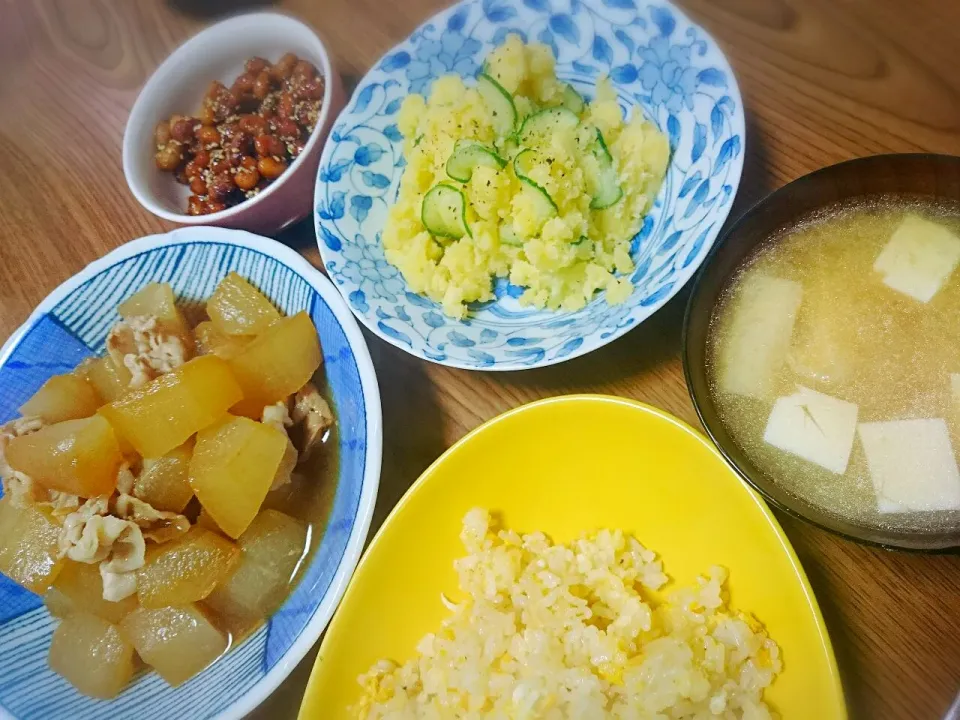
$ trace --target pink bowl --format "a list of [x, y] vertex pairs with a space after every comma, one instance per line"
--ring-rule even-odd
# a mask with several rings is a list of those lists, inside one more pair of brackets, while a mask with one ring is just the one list
[[[247, 230], [262, 234], [272, 234], [311, 213], [314, 187], [322, 147], [333, 121], [344, 105], [345, 96], [339, 75], [334, 71], [324, 45], [314, 30], [294, 18], [278, 13], [254, 13], [234, 17], [207, 28], [179, 47], [161, 64], [143, 87], [130, 113], [123, 140], [123, 169], [130, 191], [145, 208], [159, 217], [186, 225], [213, 225]], [[217, 78], [228, 85], [242, 72], [244, 62], [254, 54], [275, 62], [284, 52], [292, 52], [314, 63], [325, 80], [325, 92], [317, 125], [300, 155], [281, 177], [256, 196], [226, 210], [208, 215], [190, 216], [185, 211], [189, 189], [155, 167], [153, 133], [157, 123], [173, 114], [187, 114], [196, 112], [210, 83]]]

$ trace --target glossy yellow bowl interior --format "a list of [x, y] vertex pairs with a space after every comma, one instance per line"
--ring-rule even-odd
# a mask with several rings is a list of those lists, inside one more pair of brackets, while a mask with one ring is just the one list
[[568, 541], [587, 529], [624, 528], [661, 556], [670, 579], [688, 583], [714, 563], [727, 567], [732, 606], [756, 614], [782, 649], [785, 668], [765, 697], [786, 718], [846, 718], [843, 694], [832, 648], [816, 600], [792, 547], [764, 502], [740, 479], [702, 435], [662, 411], [624, 399], [593, 396], [569, 396], [534, 403], [502, 415], [473, 432], [449, 450], [422, 475], [392, 512], [363, 557], [323, 642], [303, 702], [300, 718], [349, 718], [348, 709], [360, 696], [356, 678], [380, 658], [409, 659], [422, 635], [437, 629], [446, 613], [439, 595], [459, 598], [452, 562], [464, 553], [458, 539], [464, 513], [478, 505], [500, 513], [505, 525], [518, 531], [543, 530], [558, 541]]

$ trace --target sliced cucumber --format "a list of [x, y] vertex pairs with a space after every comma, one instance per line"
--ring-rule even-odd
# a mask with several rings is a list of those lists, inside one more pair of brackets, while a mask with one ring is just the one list
[[508, 135], [515, 129], [517, 122], [517, 112], [511, 95], [495, 80], [485, 73], [479, 73], [477, 80], [477, 89], [491, 114], [493, 128], [496, 134], [501, 137]]
[[520, 148], [518, 138], [516, 133], [512, 133], [505, 137], [498, 139], [498, 145], [502, 156], [509, 158], [515, 155]]
[[532, 179], [529, 174], [529, 169], [532, 163], [536, 162], [537, 152], [531, 149], [525, 149], [516, 156], [513, 163], [515, 173], [520, 182], [524, 192], [528, 193], [534, 202], [537, 217], [543, 222], [558, 214], [558, 208], [556, 204], [544, 188]]
[[466, 222], [466, 201], [463, 192], [454, 186], [444, 183], [440, 183], [429, 190], [423, 200], [421, 212], [421, 220], [428, 231], [436, 237], [458, 239], [466, 235], [471, 235], [470, 229]]
[[476, 167], [483, 166], [498, 169], [505, 167], [507, 161], [502, 158], [490, 147], [477, 141], [460, 139], [456, 142], [454, 149], [446, 164], [447, 175], [453, 179], [464, 183], [469, 182]]
[[523, 245], [523, 240], [516, 232], [512, 223], [504, 221], [499, 225], [499, 234], [501, 243], [507, 245], [515, 246], [519, 247]]
[[577, 115], [581, 115], [585, 107], [585, 102], [582, 96], [569, 84], [565, 84], [563, 92], [562, 102], [562, 106], [568, 109]]
[[591, 209], [605, 209], [614, 205], [623, 197], [623, 193], [618, 181], [617, 173], [611, 164], [601, 168], [596, 179], [596, 190], [591, 200], [590, 205]]
[[527, 177], [521, 177], [520, 180], [522, 191], [528, 195], [533, 201], [536, 217], [540, 226], [548, 220], [558, 215], [558, 209], [555, 203], [545, 189], [534, 181]]
[[534, 149], [523, 149], [513, 158], [513, 165], [515, 173], [518, 178], [529, 178], [529, 170], [532, 165], [536, 163], [537, 153]]
[[577, 115], [566, 107], [551, 107], [529, 115], [524, 121], [519, 132], [519, 138], [522, 145], [530, 146], [542, 144], [548, 138], [560, 130], [576, 128], [579, 123], [579, 119]]
[[601, 133], [597, 128], [596, 133], [596, 142], [592, 144], [590, 150], [596, 162], [595, 171], [592, 178], [593, 194], [590, 205], [591, 209], [605, 209], [615, 204], [622, 198], [623, 194], [612, 158]]
[[600, 130], [595, 128], [596, 136], [596, 146], [594, 149], [594, 153], [600, 153], [607, 160], [612, 163], [612, 157]]
[[521, 185], [521, 192], [527, 196], [531, 201], [535, 218], [538, 227], [542, 227], [543, 223], [552, 218], [558, 216], [558, 208], [555, 202], [544, 188], [529, 177], [525, 175], [517, 175]]

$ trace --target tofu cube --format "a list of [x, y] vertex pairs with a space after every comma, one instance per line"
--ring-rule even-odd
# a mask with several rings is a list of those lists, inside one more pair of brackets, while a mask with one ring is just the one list
[[744, 277], [732, 310], [732, 319], [718, 355], [719, 383], [720, 391], [761, 399], [773, 397], [777, 375], [783, 366], [789, 351], [794, 324], [802, 298], [802, 285], [793, 281], [757, 274]]
[[914, 215], [908, 215], [897, 228], [875, 262], [873, 268], [882, 275], [884, 284], [923, 303], [929, 302], [941, 288], [947, 279], [960, 263], [960, 238], [943, 226]]
[[764, 441], [771, 445], [803, 459], [816, 464], [835, 474], [842, 475], [846, 471], [857, 427], [858, 405], [804, 387], [799, 385], [795, 394], [777, 399], [770, 414], [764, 435]]
[[858, 308], [844, 290], [836, 288], [833, 283], [821, 282], [818, 287], [805, 286], [805, 295], [794, 326], [791, 348], [786, 361], [788, 366], [798, 377], [799, 382], [828, 389], [849, 382], [857, 371]]
[[942, 419], [915, 419], [896, 421], [861, 423], [858, 428], [858, 434], [863, 445], [880, 512], [928, 511], [960, 509], [960, 473], [950, 440], [946, 422]]

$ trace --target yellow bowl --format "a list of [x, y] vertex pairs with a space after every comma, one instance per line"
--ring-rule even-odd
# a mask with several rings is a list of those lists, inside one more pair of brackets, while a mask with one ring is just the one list
[[506, 526], [521, 532], [541, 529], [557, 541], [569, 541], [587, 529], [622, 528], [660, 555], [670, 579], [688, 584], [715, 563], [728, 568], [731, 606], [756, 614], [782, 649], [784, 669], [765, 697], [785, 718], [803, 717], [827, 720], [846, 717], [842, 689], [831, 644], [812, 590], [792, 547], [766, 505], [730, 468], [702, 435], [662, 411], [625, 399], [594, 396], [568, 396], [538, 402], [501, 415], [468, 435], [437, 460], [412, 486], [383, 525], [362, 560], [323, 641], [301, 708], [300, 720], [347, 718], [348, 708], [360, 698], [356, 678], [379, 659], [408, 660], [421, 636], [436, 629], [447, 614], [439, 596], [459, 597], [453, 561], [464, 552], [458, 538], [464, 514], [475, 506], [499, 512]]

